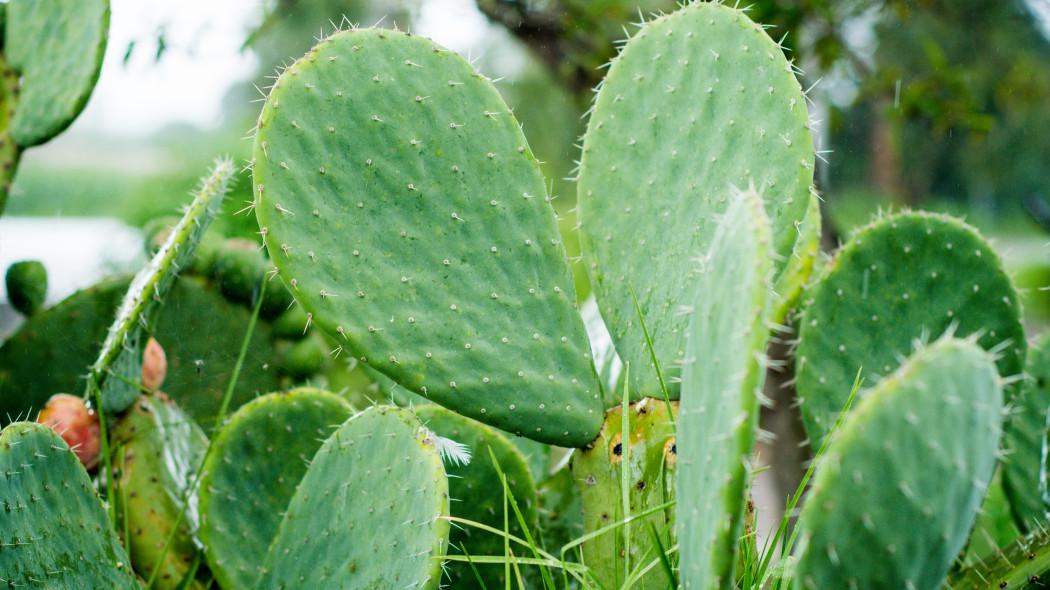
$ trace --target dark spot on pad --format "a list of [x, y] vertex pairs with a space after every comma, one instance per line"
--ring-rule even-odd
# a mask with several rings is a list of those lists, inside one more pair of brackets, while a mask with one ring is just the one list
[[622, 455], [622, 443], [617, 443], [613, 448], [613, 453], [618, 456]]

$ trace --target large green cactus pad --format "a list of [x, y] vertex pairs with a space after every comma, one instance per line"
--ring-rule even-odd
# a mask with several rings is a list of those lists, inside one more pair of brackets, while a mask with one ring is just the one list
[[[679, 403], [646, 398], [630, 405], [628, 412], [628, 431], [624, 432], [622, 406], [609, 410], [600, 436], [588, 448], [575, 451], [569, 467], [584, 511], [584, 533], [591, 533], [624, 519], [622, 480], [624, 469], [630, 486], [628, 504], [632, 516], [674, 500], [677, 459], [674, 422]], [[583, 546], [583, 560], [596, 578], [607, 588], [619, 588], [624, 581], [624, 554], [628, 555], [627, 567], [633, 571], [657, 559], [656, 547], [646, 527], [653, 525], [665, 549], [675, 545], [675, 509], [667, 508], [586, 541]], [[654, 568], [638, 581], [640, 588], [664, 588], [670, 583], [663, 568]]]
[[992, 357], [972, 341], [944, 338], [913, 355], [898, 371], [878, 384], [852, 411], [827, 448], [798, 523], [801, 531], [795, 587], [810, 589], [846, 588], [865, 589], [904, 588], [928, 590], [939, 588], [950, 566], [964, 545], [993, 474], [1001, 431], [1002, 388]]
[[140, 587], [131, 571], [129, 559], [83, 466], [62, 439], [49, 428], [36, 423], [21, 422], [8, 425], [0, 434], [0, 498], [4, 509], [0, 511], [0, 584], [11, 587], [94, 588], [131, 589]]
[[584, 328], [577, 312], [572, 277], [538, 165], [509, 109], [489, 82], [465, 60], [428, 40], [400, 32], [373, 29], [338, 32], [281, 73], [259, 117], [254, 153], [255, 210], [270, 253], [283, 281], [317, 324], [352, 353], [402, 385], [460, 413], [517, 434], [564, 446], [581, 446], [595, 437], [602, 421], [599, 388], [591, 364]]
[[759, 401], [766, 371], [759, 358], [765, 353], [772, 307], [771, 286], [773, 267], [770, 226], [759, 197], [753, 190], [735, 194], [718, 228], [698, 278], [683, 377], [677, 448], [680, 460], [678, 487], [678, 531], [680, 544], [682, 589], [733, 588], [733, 575], [751, 471], [749, 465], [757, 426]]
[[433, 590], [438, 587], [442, 574], [441, 560], [447, 546], [449, 523], [444, 517], [449, 514], [448, 480], [431, 435], [411, 412], [390, 407], [372, 407], [346, 422], [321, 446], [293, 498], [268, 555], [257, 589], [300, 588], [332, 589], [343, 588], [381, 589], [406, 588]]
[[[153, 590], [174, 590], [195, 565], [200, 549], [195, 537], [199, 522], [196, 493], [188, 493], [209, 442], [198, 425], [162, 393], [141, 397], [121, 418], [113, 437], [121, 442], [123, 455], [119, 477], [119, 491], [129, 534], [127, 542], [136, 572], [145, 578], [154, 577]], [[169, 538], [177, 522], [178, 526], [172, 545], [165, 550]], [[203, 587], [191, 583], [190, 588]]]
[[[633, 302], [632, 285], [663, 371], [673, 376], [685, 352], [689, 316], [678, 313], [683, 293], [693, 293], [697, 278], [693, 260], [709, 248], [719, 214], [725, 211], [731, 185], [743, 189], [753, 184], [762, 194], [772, 226], [778, 273], [792, 267], [802, 268], [803, 257], [791, 255], [804, 225], [820, 223], [806, 218], [813, 178], [814, 151], [805, 98], [781, 47], [741, 11], [718, 3], [696, 2], [642, 27], [613, 62], [596, 101], [584, 141], [578, 189], [581, 244], [601, 311], [623, 360], [631, 363], [632, 386], [642, 395], [659, 395], [659, 384]], [[794, 299], [802, 282], [791, 272], [792, 280], [780, 294], [787, 300]], [[674, 398], [679, 386], [672, 384]]]
[[870, 384], [875, 376], [888, 375], [912, 352], [915, 341], [936, 339], [954, 324], [957, 337], [980, 334], [979, 342], [985, 349], [999, 349], [997, 367], [1005, 378], [1022, 372], [1027, 346], [1021, 321], [1019, 297], [998, 256], [973, 228], [945, 216], [916, 212], [885, 217], [856, 232], [830, 263], [821, 281], [807, 292], [806, 308], [799, 327], [797, 386], [805, 426], [813, 445], [818, 446], [847, 400], [859, 369]]
[[[536, 532], [538, 520], [538, 502], [536, 486], [524, 456], [500, 431], [436, 405], [429, 404], [416, 408], [417, 415], [427, 428], [438, 435], [464, 445], [470, 450], [472, 458], [468, 465], [460, 465], [446, 459], [452, 515], [504, 530], [504, 498], [503, 487], [493, 461], [493, 456], [507, 480], [507, 484], [529, 528], [530, 535]], [[472, 556], [504, 555], [504, 537], [464, 525], [451, 530], [450, 553], [460, 553], [464, 549]], [[452, 588], [471, 587], [478, 582], [470, 564], [458, 560], [447, 563], [446, 570]], [[498, 588], [506, 585], [504, 564], [474, 564], [485, 587]], [[508, 506], [506, 513], [509, 533], [519, 538], [525, 537], [513, 509]]]
[[300, 389], [266, 395], [240, 408], [216, 436], [213, 449], [205, 466], [200, 495], [201, 541], [207, 548], [206, 555], [212, 571], [224, 589], [254, 588], [271, 542], [277, 534], [282, 516], [307, 470], [309, 462], [333, 429], [347, 420], [352, 412], [346, 401], [333, 394], [313, 389]]

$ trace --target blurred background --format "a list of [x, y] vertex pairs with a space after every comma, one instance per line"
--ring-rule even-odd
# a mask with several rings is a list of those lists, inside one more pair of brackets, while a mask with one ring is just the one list
[[[497, 85], [518, 116], [558, 198], [567, 246], [574, 250], [574, 186], [571, 180], [592, 92], [620, 40], [633, 30], [632, 23], [677, 6], [675, 0], [200, 0], [142, 2], [113, 0], [110, 39], [99, 83], [84, 113], [64, 135], [24, 154], [0, 228], [0, 268], [24, 258], [43, 259], [51, 277], [50, 303], [96, 281], [105, 272], [136, 267], [143, 258], [140, 230], [157, 218], [176, 214], [213, 158], [222, 154], [246, 161], [251, 149], [251, 131], [268, 78], [338, 26], [383, 24], [426, 35], [470, 58]], [[1050, 0], [838, 0], [757, 0], [750, 9], [753, 20], [771, 25], [805, 75], [821, 158], [817, 186], [825, 200], [826, 244], [829, 248], [878, 209], [922, 208], [959, 214], [994, 238], [1028, 294], [1027, 310], [1033, 322], [1050, 318], [1050, 298], [1039, 287], [1050, 284], [1046, 247], [1050, 207]], [[245, 172], [216, 231], [256, 239], [251, 218], [233, 215], [247, 198], [250, 181]], [[11, 329], [12, 316], [0, 325], [0, 338]], [[580, 297], [589, 292], [581, 272]]]

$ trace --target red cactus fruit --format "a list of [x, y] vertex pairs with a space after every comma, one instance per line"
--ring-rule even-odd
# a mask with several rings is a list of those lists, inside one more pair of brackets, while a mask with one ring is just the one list
[[148, 391], [155, 391], [159, 389], [165, 378], [167, 369], [166, 355], [162, 347], [155, 339], [151, 337], [146, 344], [143, 356], [141, 383]]
[[48, 426], [61, 436], [89, 471], [97, 467], [101, 432], [98, 415], [86, 406], [82, 398], [67, 394], [55, 394], [48, 401], [45, 407], [38, 415], [37, 422]]

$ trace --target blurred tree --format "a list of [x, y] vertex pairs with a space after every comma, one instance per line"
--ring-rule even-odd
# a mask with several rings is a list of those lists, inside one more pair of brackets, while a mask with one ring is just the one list
[[[864, 170], [864, 176], [848, 178], [875, 188], [894, 201], [910, 205], [930, 195], [967, 200], [969, 205], [994, 210], [995, 204], [1047, 192], [1050, 139], [1031, 130], [1047, 128], [1050, 111], [1050, 44], [1023, 0], [988, 2], [977, 0], [757, 0], [750, 5], [751, 19], [773, 27], [772, 33], [807, 71], [809, 81], [829, 76], [852, 83], [854, 100], [832, 107], [831, 147], [846, 152], [835, 160], [849, 170]], [[671, 0], [476, 0], [479, 10], [521, 39], [552, 71], [584, 103], [601, 78], [601, 68], [615, 53], [616, 42], [627, 36], [626, 24], [650, 13], [673, 10], [677, 3]], [[855, 149], [858, 139], [867, 149]]]

